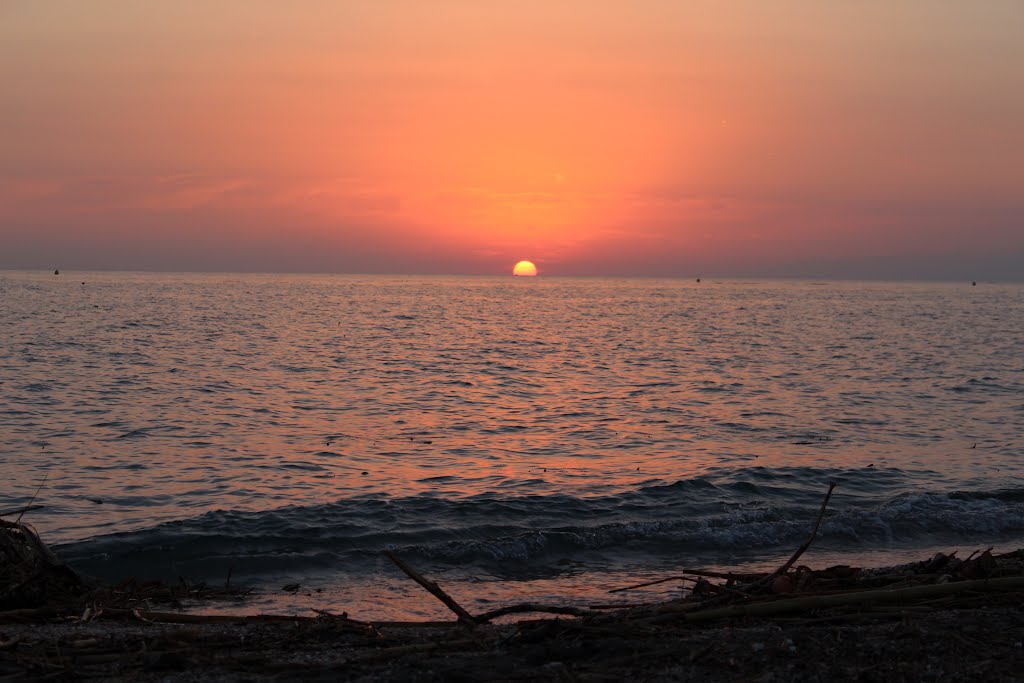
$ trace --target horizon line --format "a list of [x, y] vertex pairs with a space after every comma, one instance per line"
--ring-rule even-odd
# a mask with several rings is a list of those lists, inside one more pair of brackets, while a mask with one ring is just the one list
[[1024, 279], [1001, 278], [987, 279], [954, 277], [942, 278], [906, 277], [901, 278], [864, 276], [858, 277], [819, 275], [737, 274], [683, 275], [624, 273], [614, 274], [586, 273], [565, 274], [541, 272], [529, 278], [517, 277], [510, 273], [483, 272], [453, 273], [440, 273], [373, 271], [360, 272], [232, 270], [192, 270], [81, 268], [14, 268], [0, 267], [0, 273], [33, 273], [42, 274], [93, 273], [170, 275], [254, 275], [267, 276], [348, 277], [356, 276], [445, 278], [450, 277], [473, 277], [514, 278], [518, 280], [547, 279], [654, 279], [687, 280], [697, 282], [720, 280], [806, 281], [811, 282], [819, 281], [836, 282], [953, 283], [961, 282], [982, 283], [1017, 284], [1024, 283]]

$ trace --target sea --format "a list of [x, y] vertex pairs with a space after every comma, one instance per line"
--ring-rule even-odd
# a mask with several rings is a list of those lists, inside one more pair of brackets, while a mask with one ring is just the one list
[[865, 566], [928, 558], [932, 553], [1024, 548], [1024, 284], [739, 280], [121, 273], [0, 271], [0, 508], [43, 505], [23, 515], [60, 557], [84, 574], [112, 582], [136, 578], [253, 589], [240, 603], [194, 606], [202, 611], [307, 614], [316, 609], [376, 620], [450, 618], [446, 608], [404, 575], [384, 554], [389, 549], [474, 613], [521, 601], [593, 606], [664, 599], [686, 590], [682, 579], [619, 594], [609, 591], [698, 568], [748, 570], [776, 567], [808, 539], [830, 484], [836, 484], [817, 535], [798, 564]]

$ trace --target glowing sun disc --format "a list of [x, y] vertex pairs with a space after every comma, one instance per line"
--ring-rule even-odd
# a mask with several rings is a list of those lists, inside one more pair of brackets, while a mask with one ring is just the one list
[[536, 267], [531, 261], [524, 260], [515, 264], [513, 271], [513, 276], [536, 276], [538, 272]]

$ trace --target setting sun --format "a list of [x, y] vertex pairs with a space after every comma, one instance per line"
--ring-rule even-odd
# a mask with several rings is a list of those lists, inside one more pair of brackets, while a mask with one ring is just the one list
[[514, 276], [536, 276], [538, 272], [537, 268], [532, 262], [525, 260], [519, 262], [514, 266], [513, 273]]

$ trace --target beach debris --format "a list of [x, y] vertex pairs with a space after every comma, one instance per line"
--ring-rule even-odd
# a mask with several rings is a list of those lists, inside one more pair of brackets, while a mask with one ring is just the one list
[[[893, 626], [908, 639], [898, 641], [901, 654], [910, 642], [921, 645], [920, 653], [940, 652], [959, 667], [969, 655], [973, 671], [995, 672], [990, 680], [1013, 680], [1020, 654], [1019, 607], [1024, 596], [1024, 550], [1001, 554], [978, 550], [962, 561], [949, 551], [905, 566], [869, 569], [840, 565], [819, 570], [796, 564], [800, 549], [785, 564], [769, 574], [680, 569], [680, 575], [643, 584], [652, 585], [678, 579], [701, 587], [669, 601], [577, 606], [521, 603], [474, 615], [392, 553], [387, 553], [399, 568], [439, 599], [444, 595], [472, 621], [459, 617], [455, 621], [359, 621], [342, 612], [312, 609], [313, 615], [196, 613], [183, 608], [202, 609], [207, 600], [244, 598], [247, 593], [212, 588], [182, 579], [176, 584], [127, 582], [37, 607], [0, 608], [0, 675], [7, 679], [166, 678], [170, 672], [186, 672], [197, 677], [313, 679], [328, 670], [340, 677], [370, 680], [407, 679], [417, 670], [487, 680], [495, 663], [528, 667], [532, 680], [590, 680], [586, 673], [602, 674], [595, 681], [655, 672], [706, 679], [759, 677], [766, 670], [785, 680], [815, 680], [860, 672], [878, 673], [877, 661], [890, 661]], [[815, 661], [814, 652], [842, 660], [838, 668], [793, 670], [794, 652]], [[500, 617], [532, 613], [553, 614], [560, 618], [527, 619], [499, 625], [483, 626]], [[803, 551], [815, 537], [824, 512], [824, 505]], [[749, 591], [774, 576], [762, 593]], [[966, 578], [971, 571], [986, 572], [985, 578]], [[886, 670], [896, 679], [909, 669]], [[153, 608], [157, 602], [172, 605], [173, 609]], [[459, 634], [455, 625], [474, 629]]]
[[767, 586], [773, 586], [776, 579], [781, 576], [786, 574], [799, 557], [811, 546], [816, 537], [826, 510], [828, 503], [837, 484], [832, 481], [824, 498], [817, 518], [808, 540], [798, 548], [796, 552], [781, 566], [772, 573], [748, 587], [748, 592], [757, 592]]
[[[65, 604], [77, 599], [91, 588], [76, 572], [59, 560], [39, 538], [35, 531], [26, 524], [0, 519], [0, 610], [20, 609], [38, 607], [56, 603]], [[18, 511], [20, 517], [31, 505]]]
[[428, 580], [390, 551], [386, 550], [385, 555], [395, 563], [398, 568], [432, 594], [453, 612], [457, 615], [459, 622], [471, 628], [477, 624], [471, 615], [435, 583]]
[[965, 579], [973, 579], [986, 578], [992, 575], [995, 571], [997, 567], [996, 561], [991, 552], [992, 547], [982, 552], [977, 558], [965, 560], [960, 567], [958, 572], [959, 576]]
[[679, 619], [690, 622], [698, 622], [733, 617], [769, 617], [834, 607], [854, 606], [859, 608], [876, 604], [900, 603], [904, 604], [971, 591], [1024, 591], [1024, 576], [995, 579], [932, 584], [900, 589], [888, 589], [872, 591], [857, 591], [826, 595], [811, 595], [782, 600], [749, 602], [745, 604], [737, 604], [715, 609], [684, 611], [679, 613]]
[[774, 578], [771, 587], [771, 592], [777, 594], [788, 594], [794, 592], [794, 581], [788, 576], [784, 574]]
[[[345, 667], [406, 657], [459, 656], [513, 647], [533, 649], [543, 658], [563, 655], [571, 661], [589, 661], [588, 643], [628, 640], [652, 648], [670, 636], [698, 637], [724, 623], [729, 631], [759, 622], [773, 630], [797, 625], [858, 624], [873, 620], [907, 621], [908, 617], [946, 609], [983, 610], [988, 604], [1018, 609], [1024, 596], [1024, 550], [1000, 554], [978, 549], [962, 561], [954, 551], [943, 552], [919, 562], [877, 570], [841, 565], [816, 570], [797, 562], [817, 537], [834, 488], [830, 484], [807, 540], [781, 565], [772, 572], [732, 572], [681, 568], [676, 575], [610, 591], [615, 593], [671, 582], [693, 585], [682, 597], [648, 603], [636, 601], [602, 605], [551, 605], [523, 602], [474, 615], [391, 551], [385, 553], [402, 572], [417, 582], [457, 616], [451, 621], [366, 622], [316, 608], [313, 616], [205, 614], [182, 611], [215, 600], [242, 600], [251, 591], [230, 589], [230, 573], [223, 589], [181, 579], [176, 585], [130, 580], [112, 587], [81, 584], [44, 591], [46, 600], [4, 602], [13, 593], [22, 596], [34, 577], [32, 567], [46, 564], [68, 581], [65, 568], [29, 526], [0, 519], [0, 624], [37, 623], [75, 623], [77, 631], [60, 645], [66, 653], [51, 665], [49, 650], [27, 650], [6, 629], [0, 639], [0, 650], [18, 648], [22, 669], [0, 670], [0, 674], [28, 672], [36, 676], [52, 673], [92, 676], [101, 663], [119, 673], [203, 666], [217, 653], [245, 674], [243, 661], [231, 659], [241, 633], [247, 638], [271, 631], [291, 643], [345, 642], [361, 649], [344, 656]], [[763, 630], [744, 646], [759, 653], [770, 650], [805, 653], [809, 642]], [[720, 638], [694, 642], [688, 661], [741, 661], [741, 654]], [[123, 621], [145, 640], [131, 647], [115, 644], [96, 622]], [[533, 613], [550, 614], [566, 618], [525, 620], [486, 629], [481, 626], [501, 617]], [[203, 625], [245, 625], [245, 631], [202, 630]], [[973, 631], [960, 633], [953, 624], [950, 637], [974, 643]], [[454, 634], [453, 625], [475, 629], [469, 638]], [[27, 571], [29, 582], [11, 576], [12, 566]], [[622, 654], [622, 667], [631, 667], [638, 654]], [[179, 624], [190, 628], [156, 629], [155, 624]], [[297, 593], [301, 584], [293, 583], [282, 588]], [[395, 632], [418, 634], [396, 639]], [[297, 671], [279, 670], [285, 677]]]

